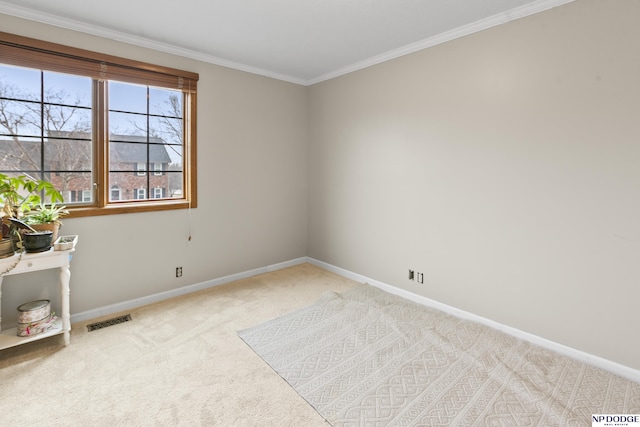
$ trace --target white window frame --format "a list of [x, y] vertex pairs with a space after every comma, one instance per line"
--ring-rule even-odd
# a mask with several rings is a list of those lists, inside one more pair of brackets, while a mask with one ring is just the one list
[[[110, 200], [113, 201], [118, 201], [122, 199], [122, 192], [120, 188], [116, 187], [112, 187], [110, 191]], [[113, 197], [114, 195], [115, 193], [117, 196], [118, 197]]]

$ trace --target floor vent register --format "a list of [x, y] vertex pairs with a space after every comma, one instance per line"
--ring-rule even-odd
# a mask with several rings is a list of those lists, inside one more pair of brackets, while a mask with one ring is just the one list
[[115, 325], [126, 322], [131, 321], [132, 319], [130, 313], [125, 315], [109, 319], [91, 324], [87, 325], [88, 332], [94, 331], [100, 329]]

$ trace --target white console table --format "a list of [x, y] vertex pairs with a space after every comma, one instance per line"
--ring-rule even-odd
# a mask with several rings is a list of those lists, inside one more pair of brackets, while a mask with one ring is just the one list
[[[14, 268], [0, 276], [0, 299], [2, 294], [2, 281], [4, 276], [14, 275], [48, 269], [59, 268], [59, 288], [61, 299], [61, 305], [60, 318], [56, 319], [53, 327], [44, 333], [28, 337], [18, 337], [16, 328], [0, 331], [0, 350], [55, 335], [63, 334], [65, 346], [70, 343], [70, 329], [69, 288], [71, 256], [75, 249], [56, 251], [52, 248], [48, 251], [37, 253], [25, 253]], [[0, 259], [0, 272], [4, 272], [19, 260], [19, 253], [7, 258]], [[0, 313], [0, 330], [1, 328], [1, 311]]]

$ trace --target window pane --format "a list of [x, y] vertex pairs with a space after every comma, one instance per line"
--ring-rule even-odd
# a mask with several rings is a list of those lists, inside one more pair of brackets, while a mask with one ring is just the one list
[[62, 173], [51, 173], [51, 181], [59, 190], [63, 196], [65, 204], [78, 203], [90, 203], [94, 202], [93, 197], [93, 181], [91, 172], [66, 172]]
[[[138, 196], [142, 193], [138, 190], [146, 191], [147, 185], [147, 172], [141, 176], [137, 175], [137, 172], [109, 172], [110, 192], [111, 197], [113, 197], [114, 190], [118, 189], [120, 198], [119, 201], [130, 201], [143, 199]], [[111, 198], [111, 202], [116, 200]]]
[[41, 75], [40, 70], [31, 69], [0, 64], [0, 97], [5, 97], [14, 99], [35, 100], [40, 100], [41, 96]]
[[89, 132], [91, 129], [91, 110], [83, 107], [70, 107], [45, 104], [45, 136], [55, 136], [55, 133], [60, 131], [69, 132]]
[[[112, 135], [126, 136], [127, 135], [147, 135], [147, 116], [145, 115], [127, 113], [111, 112], [109, 114], [109, 133]], [[117, 138], [120, 139], [129, 140], [126, 138]]]
[[143, 171], [147, 170], [146, 166], [148, 161], [147, 148], [147, 144], [141, 143], [118, 142], [110, 141], [110, 148], [109, 171], [128, 171], [132, 173], [138, 173], [139, 169], [139, 164]]
[[[151, 172], [149, 179], [149, 185], [151, 189], [162, 189], [162, 194], [166, 193], [168, 186], [169, 182], [168, 181], [168, 177], [165, 175], [155, 175]], [[160, 198], [165, 196], [154, 197], [156, 198]], [[158, 191], [160, 190], [155, 190]]]
[[41, 136], [41, 130], [40, 124], [41, 110], [39, 103], [23, 101], [17, 101], [0, 99], [0, 110], [4, 117], [0, 122], [0, 135], [5, 136], [11, 135], [28, 136]]
[[169, 170], [163, 175], [167, 176], [168, 188], [168, 192], [164, 197], [175, 198], [181, 198], [184, 196], [183, 179], [183, 171], [175, 171]]
[[66, 74], [50, 72], [44, 71], [43, 76], [45, 91], [44, 102], [60, 104], [79, 107], [80, 106], [90, 108], [91, 106], [92, 80], [87, 77], [82, 77]]
[[0, 170], [5, 171], [36, 172], [43, 171], [40, 163], [42, 151], [42, 144], [40, 138], [10, 138], [0, 137]]
[[149, 107], [152, 111], [147, 114], [146, 96], [147, 88], [143, 86], [110, 82], [110, 107], [109, 118], [110, 140], [110, 200], [131, 200], [154, 199], [170, 197], [183, 197], [183, 162], [182, 158], [183, 144], [183, 120], [182, 115], [183, 93], [175, 91], [149, 87]]
[[[1, 121], [5, 126], [0, 125], [0, 170], [16, 170], [30, 175], [37, 179], [43, 179], [51, 182], [61, 193], [66, 203], [91, 202], [93, 198], [92, 159], [92, 79], [33, 69], [1, 65], [0, 72], [3, 78], [0, 84], [0, 110], [8, 120]], [[21, 100], [8, 100], [6, 94]]]
[[58, 173], [69, 172], [87, 172], [91, 171], [92, 161], [92, 141], [86, 138], [91, 136], [86, 133], [68, 133], [68, 139], [55, 139], [49, 138], [45, 143], [45, 169]]
[[166, 143], [181, 145], [183, 140], [183, 123], [182, 119], [178, 119], [163, 117], [158, 117], [154, 116], [149, 118], [149, 130], [150, 134], [155, 135], [160, 138]]
[[177, 170], [181, 171], [184, 170], [183, 159], [183, 147], [176, 145], [168, 145], [164, 145], [166, 150], [171, 159], [171, 166], [173, 170]]
[[147, 114], [147, 86], [124, 83], [113, 81], [109, 81], [109, 109], [110, 111], [114, 110], [127, 112]]
[[149, 113], [153, 115], [159, 115], [182, 118], [183, 105], [183, 96], [181, 92], [173, 90], [154, 88], [149, 88]]

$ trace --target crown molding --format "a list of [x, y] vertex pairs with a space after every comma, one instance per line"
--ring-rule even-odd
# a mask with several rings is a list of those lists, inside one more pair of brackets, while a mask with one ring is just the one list
[[169, 44], [159, 42], [94, 25], [87, 24], [79, 21], [61, 17], [0, 1], [0, 13], [84, 33], [187, 58], [241, 71], [305, 86], [309, 86], [366, 68], [422, 50], [462, 37], [521, 18], [569, 3], [576, 0], [540, 0], [475, 22], [367, 59], [307, 80], [266, 70]]
[[360, 70], [394, 59], [410, 54], [487, 29], [566, 4], [576, 0], [538, 0], [538, 1], [507, 11], [437, 35], [384, 53], [370, 58], [308, 80], [304, 83], [308, 86], [328, 80]]
[[49, 25], [83, 33], [154, 50], [224, 67], [300, 85], [306, 85], [305, 80], [236, 62], [166, 43], [159, 42], [146, 38], [135, 36], [118, 31], [42, 12], [0, 1], [0, 13]]

